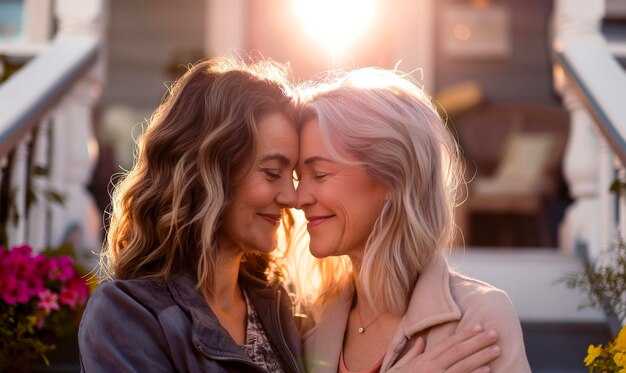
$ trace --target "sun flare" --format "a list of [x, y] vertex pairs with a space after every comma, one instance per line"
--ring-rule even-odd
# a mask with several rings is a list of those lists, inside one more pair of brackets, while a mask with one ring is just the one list
[[343, 51], [351, 41], [353, 41], [359, 33], [363, 31], [373, 17], [375, 10], [375, 0], [294, 0], [294, 8], [297, 15], [308, 33], [317, 40], [329, 49], [331, 53], [337, 53]]

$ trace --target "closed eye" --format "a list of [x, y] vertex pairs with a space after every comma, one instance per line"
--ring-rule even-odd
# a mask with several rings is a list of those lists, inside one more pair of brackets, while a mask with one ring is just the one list
[[273, 180], [277, 180], [281, 178], [281, 175], [279, 170], [271, 169], [262, 169], [262, 171], [266, 176], [268, 179]]

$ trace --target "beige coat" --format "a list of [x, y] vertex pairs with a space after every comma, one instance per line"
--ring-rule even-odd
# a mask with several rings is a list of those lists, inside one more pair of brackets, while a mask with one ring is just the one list
[[[492, 372], [520, 373], [530, 371], [525, 352], [521, 329], [517, 314], [506, 293], [485, 283], [449, 271], [446, 259], [438, 254], [420, 277], [414, 290], [406, 313], [402, 318], [385, 356], [380, 372], [385, 372], [413, 345], [418, 335], [426, 338], [426, 350], [458, 331], [468, 329], [477, 324], [481, 324], [486, 329], [495, 329], [499, 335], [498, 343], [502, 349], [502, 355], [491, 363]], [[352, 289], [346, 289], [342, 293], [312, 312], [315, 326], [304, 335], [303, 342], [305, 365], [308, 372], [337, 372], [344, 334], [352, 301]]]

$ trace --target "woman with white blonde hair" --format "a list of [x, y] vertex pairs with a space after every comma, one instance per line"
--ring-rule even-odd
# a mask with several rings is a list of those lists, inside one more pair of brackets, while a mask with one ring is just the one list
[[[391, 71], [368, 68], [344, 73], [303, 99], [300, 140], [298, 206], [306, 215], [310, 252], [320, 259], [315, 265], [322, 279], [312, 309], [314, 326], [302, 337], [306, 369], [313, 372], [383, 372], [394, 370], [414, 371], [432, 363], [436, 356], [453, 355], [454, 351], [441, 348], [456, 335], [477, 325], [483, 326], [485, 338], [498, 338], [498, 346], [490, 346], [461, 361], [441, 359], [433, 371], [458, 372], [529, 372], [519, 321], [511, 302], [504, 292], [489, 285], [451, 271], [442, 252], [449, 247], [454, 226], [453, 217], [459, 181], [457, 146], [425, 92], [407, 77]], [[422, 352], [433, 359], [413, 359]]]

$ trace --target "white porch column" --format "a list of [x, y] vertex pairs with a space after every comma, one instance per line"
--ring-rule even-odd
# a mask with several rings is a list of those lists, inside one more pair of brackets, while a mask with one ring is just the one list
[[[103, 54], [101, 52], [95, 65], [73, 88], [55, 110], [52, 116], [52, 139], [50, 181], [52, 189], [61, 193], [65, 198], [63, 205], [51, 204], [51, 241], [54, 246], [69, 240], [73, 242], [79, 260], [90, 270], [94, 267], [98, 259], [95, 253], [100, 251], [102, 243], [102, 213], [97, 209], [93, 198], [86, 189], [86, 184], [91, 180], [98, 154], [98, 148], [93, 129], [93, 109], [101, 94], [105, 68]], [[63, 38], [80, 37], [86, 35], [97, 37], [103, 43], [108, 1], [104, 0], [56, 0], [55, 13], [59, 21], [59, 31], [56, 37]]]
[[208, 57], [229, 54], [235, 51], [243, 52], [247, 53], [246, 36], [246, 8], [247, 0], [207, 0], [206, 4], [205, 43], [205, 55]]
[[[606, 171], [606, 157], [599, 157], [600, 148], [594, 122], [562, 72], [555, 66], [555, 87], [563, 98], [564, 104], [570, 114], [570, 134], [565, 154], [564, 171], [574, 202], [567, 212], [560, 228], [560, 245], [563, 250], [572, 251], [578, 241], [586, 242], [591, 257], [595, 255], [606, 243], [601, 241], [608, 235], [605, 225], [608, 215], [602, 209], [599, 192], [601, 188], [609, 188], [610, 184], [600, 185], [599, 177]], [[555, 5], [555, 34], [554, 47], [558, 54], [564, 42], [573, 43], [600, 37], [600, 23], [605, 11], [605, 0], [556, 0]], [[606, 150], [606, 144], [601, 148]]]
[[396, 27], [404, 32], [398, 33], [398, 38], [395, 43], [395, 52], [394, 59], [402, 61], [399, 66], [399, 70], [407, 72], [420, 69], [413, 74], [416, 79], [430, 92], [434, 92], [435, 84], [435, 47], [434, 43], [435, 37], [435, 0], [404, 0], [396, 2], [395, 7], [402, 10], [403, 16], [396, 20]]

